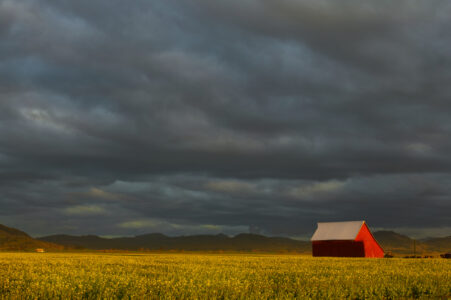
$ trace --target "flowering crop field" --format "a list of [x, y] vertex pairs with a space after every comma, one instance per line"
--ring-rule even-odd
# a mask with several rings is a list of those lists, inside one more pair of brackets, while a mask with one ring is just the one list
[[266, 299], [328, 299], [399, 299], [449, 297], [451, 293], [451, 261], [444, 259], [373, 259], [347, 258], [314, 258], [306, 256], [288, 255], [223, 254], [125, 254], [47, 253], [0, 253], [0, 299], [123, 299]]

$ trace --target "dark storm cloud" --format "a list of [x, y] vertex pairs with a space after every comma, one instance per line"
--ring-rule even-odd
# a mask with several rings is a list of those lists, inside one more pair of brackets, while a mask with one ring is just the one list
[[421, 2], [317, 1], [286, 0], [276, 1], [132, 1], [23, 1], [1, 0], [0, 5], [0, 155], [1, 221], [38, 234], [62, 232], [74, 233], [125, 234], [154, 231], [170, 233], [240, 232], [252, 225], [267, 234], [308, 235], [319, 220], [365, 219], [378, 228], [394, 228], [414, 234], [449, 234], [451, 221], [448, 215], [451, 192], [448, 187], [451, 180], [449, 101], [451, 72], [450, 40], [448, 36], [450, 5], [444, 1]]

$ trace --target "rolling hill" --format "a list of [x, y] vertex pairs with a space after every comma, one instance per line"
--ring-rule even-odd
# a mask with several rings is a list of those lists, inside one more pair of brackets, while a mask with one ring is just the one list
[[66, 248], [63, 246], [35, 239], [34, 239], [24, 232], [17, 229], [8, 227], [0, 224], [0, 251], [32, 251], [38, 248], [43, 248], [47, 250], [62, 250]]
[[[380, 231], [372, 233], [386, 253], [390, 252], [398, 254], [413, 254], [414, 244], [414, 240], [407, 236], [391, 231]], [[415, 241], [416, 253], [417, 255], [426, 254], [451, 252], [451, 236], [449, 237], [437, 238], [433, 238], [426, 240], [419, 241]]]
[[434, 249], [438, 251], [443, 252], [451, 253], [451, 236], [447, 236], [449, 237], [435, 238], [431, 238], [425, 241], [424, 240], [424, 244], [429, 248], [427, 249]]

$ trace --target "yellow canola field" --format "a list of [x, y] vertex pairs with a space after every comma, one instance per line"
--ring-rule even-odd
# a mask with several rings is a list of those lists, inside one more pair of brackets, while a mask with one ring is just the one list
[[0, 253], [0, 299], [7, 299], [196, 299], [345, 299], [399, 299], [447, 297], [451, 294], [451, 260], [441, 259], [371, 259], [349, 258], [316, 258], [295, 255], [197, 254], [102, 254], [68, 253]]

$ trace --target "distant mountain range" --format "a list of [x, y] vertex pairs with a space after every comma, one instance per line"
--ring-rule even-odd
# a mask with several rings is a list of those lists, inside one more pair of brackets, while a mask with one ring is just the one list
[[261, 235], [251, 234], [241, 234], [231, 237], [223, 234], [213, 235], [201, 235], [170, 237], [158, 233], [139, 235], [140, 236], [107, 239], [92, 235], [84, 236], [56, 235], [39, 238], [40, 240], [59, 244], [91, 249], [98, 249], [143, 250], [158, 250], [165, 251], [169, 250], [184, 251], [245, 251], [268, 252], [297, 252], [308, 253], [312, 250], [310, 242], [294, 240], [289, 238], [277, 237], [266, 237]]
[[29, 251], [34, 250], [37, 248], [43, 248], [49, 250], [63, 250], [68, 247], [34, 239], [24, 232], [17, 229], [8, 227], [0, 224], [0, 251]]
[[[34, 239], [22, 231], [5, 226], [0, 224], [0, 251], [29, 251], [40, 247], [50, 251], [65, 250], [82, 250], [86, 249], [99, 250], [115, 249], [120, 250], [180, 251], [191, 251], [262, 252], [284, 252], [311, 253], [311, 243], [307, 241], [302, 241], [281, 237], [269, 237], [253, 234], [239, 234], [233, 237], [222, 234], [214, 235], [199, 235], [171, 237], [158, 233], [146, 234], [133, 237], [105, 238], [93, 235], [80, 236], [64, 235], [53, 235]], [[391, 252], [398, 255], [413, 254], [414, 240], [408, 237], [392, 231], [379, 231], [372, 233], [376, 239], [386, 252]], [[451, 252], [451, 236], [442, 238], [431, 238], [420, 241], [415, 241], [416, 254], [434, 254]]]
[[[223, 234], [215, 235], [202, 235], [192, 236], [170, 237], [157, 233], [130, 237], [108, 239], [92, 235], [84, 236], [56, 235], [39, 238], [40, 240], [58, 244], [91, 249], [114, 249], [129, 250], [146, 249], [150, 250], [205, 251], [253, 251], [276, 252], [290, 252], [311, 253], [311, 243], [308, 241], [302, 241], [279, 237], [266, 237], [261, 235], [249, 234], [240, 234], [233, 237], [229, 237]], [[400, 255], [413, 254], [414, 244], [414, 240], [404, 235], [391, 231], [378, 231], [373, 234], [385, 251]], [[423, 241], [415, 241], [416, 254], [435, 254], [447, 252], [451, 252], [451, 236], [442, 238], [433, 238]]]

